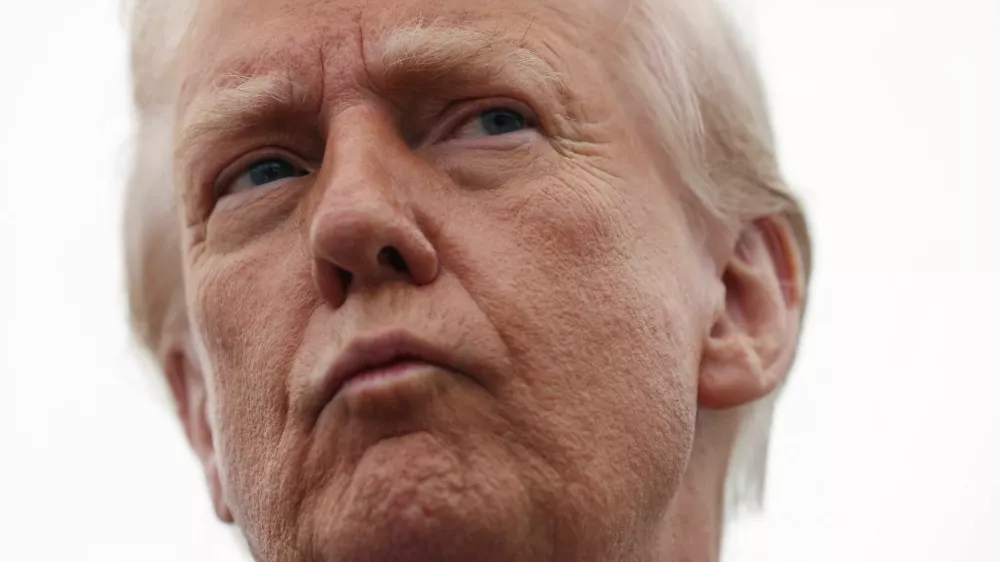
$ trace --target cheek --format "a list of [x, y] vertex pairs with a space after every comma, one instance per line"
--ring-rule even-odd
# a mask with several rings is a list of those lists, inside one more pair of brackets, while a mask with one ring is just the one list
[[[260, 361], [268, 358], [298, 337], [304, 324], [296, 313], [310, 305], [308, 294], [302, 294], [303, 275], [308, 282], [309, 269], [286, 258], [276, 258], [268, 252], [255, 251], [252, 246], [237, 254], [214, 257], [194, 270], [190, 284], [194, 316], [219, 382], [236, 383], [241, 381], [226, 380], [232, 372], [258, 365]], [[273, 306], [280, 301], [283, 306]]]
[[558, 472], [579, 483], [601, 481], [586, 494], [608, 494], [594, 501], [610, 501], [615, 497], [647, 497], [650, 510], [675, 488], [687, 458], [693, 436], [696, 378], [701, 343], [682, 273], [691, 268], [694, 257], [682, 224], [667, 206], [651, 212], [638, 194], [633, 202], [627, 192], [569, 180], [539, 187], [521, 201], [512, 196], [505, 205], [474, 217], [479, 227], [453, 233], [465, 236], [469, 254], [455, 260], [474, 264], [467, 273], [470, 290], [508, 347], [516, 371], [501, 391], [503, 413], [528, 436]]
[[[237, 253], [206, 258], [190, 267], [189, 284], [193, 316], [210, 364], [210, 397], [213, 403], [217, 445], [223, 465], [233, 471], [264, 469], [270, 445], [278, 441], [287, 416], [287, 377], [313, 307], [308, 263], [303, 259], [294, 259], [302, 252], [289, 250], [277, 233], [256, 242]], [[252, 482], [256, 479], [230, 472], [231, 480]]]

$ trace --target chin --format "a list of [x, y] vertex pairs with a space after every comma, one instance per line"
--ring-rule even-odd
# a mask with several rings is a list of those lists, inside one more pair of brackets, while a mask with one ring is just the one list
[[526, 488], [506, 462], [481, 458], [481, 454], [458, 455], [429, 433], [413, 433], [382, 440], [367, 450], [344, 487], [322, 491], [326, 498], [315, 504], [312, 544], [317, 560], [363, 562], [390, 561], [484, 561], [534, 560], [546, 558], [538, 518], [533, 515]]

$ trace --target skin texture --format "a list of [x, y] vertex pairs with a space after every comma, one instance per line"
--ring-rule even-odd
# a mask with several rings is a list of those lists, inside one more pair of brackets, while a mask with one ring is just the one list
[[[714, 560], [718, 552], [722, 480], [742, 406], [773, 391], [787, 371], [795, 346], [802, 297], [793, 289], [801, 268], [786, 223], [770, 216], [732, 228], [693, 208], [663, 155], [646, 147], [642, 117], [624, 83], [611, 80], [613, 60], [584, 47], [611, 40], [624, 15], [612, 7], [571, 2], [365, 1], [257, 0], [250, 11], [242, 0], [205, 1], [180, 53], [175, 172], [182, 215], [188, 326], [163, 345], [163, 362], [190, 440], [203, 465], [219, 518], [239, 525], [257, 559], [277, 562], [417, 560]], [[535, 53], [558, 80], [537, 80], [497, 49], [472, 72], [385, 65], [382, 39], [392, 28], [414, 24], [471, 30]], [[352, 341], [389, 330], [404, 331], [442, 351], [443, 362], [376, 396], [326, 394], [323, 376]], [[198, 127], [199, 109], [216, 89], [261, 76], [279, 76], [293, 83], [285, 104], [227, 121], [235, 127]], [[249, 188], [242, 173], [253, 161], [277, 155], [302, 168], [307, 174]], [[517, 109], [529, 119], [524, 131], [484, 137], [474, 118], [493, 107]]]

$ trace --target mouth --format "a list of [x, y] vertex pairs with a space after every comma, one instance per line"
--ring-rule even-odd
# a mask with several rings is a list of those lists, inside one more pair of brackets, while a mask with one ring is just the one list
[[331, 401], [341, 394], [356, 390], [390, 385], [394, 382], [414, 373], [431, 368], [451, 370], [448, 366], [449, 361], [444, 351], [404, 331], [394, 330], [354, 339], [350, 342], [331, 367], [324, 380], [324, 404]]

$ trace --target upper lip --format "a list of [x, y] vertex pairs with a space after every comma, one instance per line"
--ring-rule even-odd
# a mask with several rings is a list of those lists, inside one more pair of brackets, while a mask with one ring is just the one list
[[442, 349], [403, 330], [393, 330], [351, 340], [334, 362], [324, 380], [325, 398], [324, 403], [332, 399], [348, 380], [368, 370], [401, 361], [418, 361], [444, 368], [448, 368], [449, 359]]

